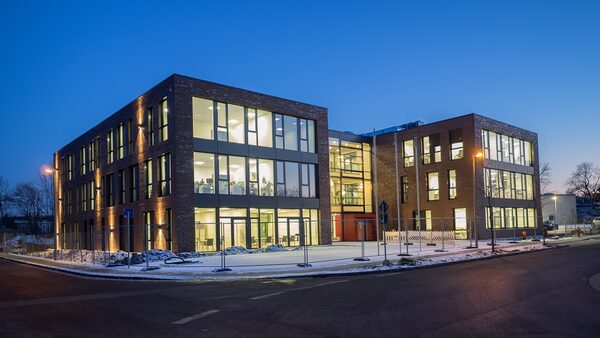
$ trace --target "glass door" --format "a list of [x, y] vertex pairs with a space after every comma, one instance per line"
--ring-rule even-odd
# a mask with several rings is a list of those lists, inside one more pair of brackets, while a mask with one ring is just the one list
[[232, 229], [233, 239], [232, 237], [233, 246], [241, 246], [245, 248], [247, 247], [246, 238], [246, 219], [244, 218], [234, 218], [233, 221], [232, 225]]
[[290, 238], [289, 246], [296, 246], [300, 245], [300, 235], [301, 237], [300, 224], [301, 224], [300, 219], [296, 218], [289, 218], [288, 221], [289, 240]]
[[230, 218], [220, 218], [221, 234], [221, 246], [222, 244], [221, 250], [228, 248], [232, 246], [232, 219]]

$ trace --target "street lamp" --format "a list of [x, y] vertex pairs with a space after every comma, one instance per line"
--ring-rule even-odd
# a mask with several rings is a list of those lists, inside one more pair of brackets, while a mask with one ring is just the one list
[[477, 149], [472, 155], [472, 171], [473, 175], [472, 179], [473, 193], [473, 217], [471, 227], [471, 243], [473, 235], [475, 235], [475, 248], [478, 248], [478, 230], [476, 224], [476, 159], [483, 159], [484, 155], [480, 149]]
[[53, 223], [53, 238], [54, 248], [53, 257], [55, 261], [57, 258], [57, 235], [58, 237], [57, 228], [57, 200], [55, 194], [56, 189], [55, 185], [56, 183], [56, 179], [55, 175], [58, 173], [58, 169], [44, 164], [41, 168], [41, 173], [44, 177], [44, 178], [48, 176], [52, 176], [52, 195], [54, 207], [53, 214], [54, 218]]
[[557, 218], [556, 213], [557, 215], [557, 197], [555, 194], [552, 198], [552, 199], [554, 202], [554, 220], [556, 224], [557, 222]]

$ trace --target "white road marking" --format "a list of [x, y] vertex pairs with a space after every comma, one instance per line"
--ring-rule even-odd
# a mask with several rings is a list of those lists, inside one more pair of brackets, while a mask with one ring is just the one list
[[257, 300], [273, 296], [279, 295], [285, 293], [283, 292], [276, 292], [274, 293], [269, 294], [258, 296], [257, 296], [249, 298], [249, 300]]
[[185, 324], [191, 321], [202, 318], [215, 313], [219, 312], [219, 310], [209, 310], [192, 316], [186, 317], [177, 321], [176, 321], [171, 324], [182, 325], [180, 324]]
[[294, 279], [275, 279], [277, 280], [272, 280], [260, 282], [263, 284], [279, 283], [286, 284], [293, 284], [297, 281]]

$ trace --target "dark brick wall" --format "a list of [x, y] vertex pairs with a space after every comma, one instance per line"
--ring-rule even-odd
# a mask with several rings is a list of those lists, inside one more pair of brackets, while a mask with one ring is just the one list
[[[482, 149], [481, 129], [487, 129], [532, 142], [534, 150], [535, 166], [527, 167], [488, 160], [477, 160], [476, 169], [475, 209], [477, 219], [485, 217], [485, 207], [487, 203], [483, 188], [483, 167], [488, 167], [534, 174], [536, 194], [534, 201], [493, 199], [493, 206], [504, 206], [537, 208], [538, 215], [541, 215], [539, 192], [539, 166], [537, 134], [476, 114], [470, 114], [405, 130], [398, 132], [398, 153], [399, 176], [407, 176], [409, 181], [408, 201], [400, 205], [400, 218], [412, 218], [413, 211], [417, 210], [415, 166], [404, 169], [402, 155], [402, 141], [416, 138], [419, 156], [419, 189], [422, 210], [431, 210], [433, 218], [453, 218], [453, 208], [466, 208], [468, 218], [473, 217], [473, 151]], [[378, 192], [379, 202], [385, 200], [390, 206], [388, 213], [391, 220], [397, 218], [395, 166], [393, 134], [377, 136], [377, 154]], [[440, 163], [422, 164], [421, 151], [421, 137], [439, 133], [442, 149]], [[464, 153], [463, 159], [450, 161], [449, 130], [462, 128]], [[428, 172], [439, 172], [440, 199], [436, 201], [427, 201], [426, 177]], [[448, 172], [451, 168], [457, 171], [457, 198], [450, 200], [448, 189]], [[480, 238], [487, 238], [490, 234], [483, 223], [478, 225]], [[441, 221], [434, 219], [433, 228], [438, 230], [441, 226]], [[387, 228], [396, 228], [396, 221], [391, 221]], [[452, 224], [445, 223], [445, 229], [451, 228]]]
[[[293, 116], [312, 119], [316, 122], [316, 142], [318, 161], [318, 193], [322, 219], [321, 230], [321, 242], [331, 243], [328, 166], [328, 129], [326, 108], [319, 107], [178, 75], [172, 75], [58, 151], [56, 155], [59, 159], [71, 153], [74, 157], [74, 179], [63, 183], [58, 174], [59, 198], [63, 188], [77, 189], [85, 182], [89, 182], [95, 177], [99, 178], [122, 169], [127, 173], [129, 166], [139, 163], [140, 169], [139, 193], [140, 201], [132, 203], [127, 202], [110, 207], [97, 207], [95, 211], [75, 212], [70, 215], [60, 215], [58, 224], [78, 222], [82, 225], [84, 220], [94, 220], [96, 231], [96, 249], [101, 247], [100, 225], [103, 217], [107, 225], [116, 227], [125, 207], [135, 209], [134, 222], [137, 226], [134, 234], [136, 251], [142, 250], [144, 233], [142, 216], [145, 211], [154, 211], [154, 223], [163, 225], [166, 221], [165, 209], [172, 209], [172, 231], [173, 249], [177, 251], [194, 251], [194, 222], [192, 96], [197, 96], [262, 109]], [[123, 159], [107, 164], [106, 132], [131, 118], [136, 123], [133, 132], [135, 140], [133, 150]], [[100, 137], [98, 169], [93, 173], [79, 175], [79, 151], [82, 145], [88, 143], [96, 137]], [[172, 182], [172, 192], [170, 196], [158, 197], [158, 156], [167, 152], [171, 152]], [[167, 97], [169, 113], [169, 140], [159, 143], [158, 132], [158, 103]], [[144, 129], [137, 128], [138, 123], [145, 125], [145, 111], [150, 106], [154, 107], [154, 119], [155, 145], [148, 148]], [[145, 187], [143, 163], [149, 158], [153, 158], [153, 195], [151, 199], [145, 200]], [[111, 250], [115, 249], [119, 242], [119, 231], [115, 230], [112, 234]], [[164, 227], [161, 236], [166, 237]], [[76, 202], [73, 196], [74, 208]]]

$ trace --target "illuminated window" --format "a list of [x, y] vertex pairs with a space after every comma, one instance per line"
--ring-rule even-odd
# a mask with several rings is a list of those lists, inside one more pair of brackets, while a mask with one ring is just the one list
[[115, 203], [114, 198], [114, 173], [112, 173], [105, 176], [106, 183], [104, 184], [105, 198], [106, 207], [114, 206]]
[[457, 196], [457, 183], [456, 170], [448, 170], [448, 185], [449, 199], [455, 199]]
[[430, 201], [439, 200], [439, 174], [436, 172], [430, 172], [432, 173], [427, 173], [427, 180], [428, 200]]
[[238, 143], [245, 144], [245, 134], [244, 111], [244, 107], [231, 104], [227, 104], [227, 113], [228, 137], [228, 141], [232, 143]]
[[209, 194], [215, 194], [215, 167], [214, 154], [202, 153], [198, 152], [194, 152], [194, 190], [196, 193]]
[[407, 140], [402, 142], [403, 146], [403, 151], [404, 167], [410, 167], [414, 166], [415, 157], [414, 156], [415, 152], [414, 148], [414, 144], [413, 140]]
[[95, 210], [96, 206], [96, 193], [97, 193], [95, 180], [93, 180], [89, 182], [89, 196], [90, 206], [90, 210]]
[[213, 101], [196, 97], [192, 97], [193, 123], [193, 136], [196, 138], [200, 138], [205, 139], [214, 140], [214, 105]]
[[126, 132], [125, 123], [120, 123], [117, 129], [117, 149], [118, 159], [122, 159], [126, 155], [125, 150], [125, 145], [126, 141], [125, 140], [126, 136]]
[[90, 142], [90, 143], [88, 147], [88, 168], [89, 172], [91, 172], [95, 170], [97, 166], [98, 145], [98, 140], [97, 138]]
[[486, 130], [482, 130], [482, 138], [485, 158], [521, 165], [529, 166], [533, 166], [533, 152], [531, 142]]
[[218, 157], [219, 179], [219, 194], [244, 195], [246, 194], [246, 165], [244, 157], [220, 155]]
[[449, 132], [450, 146], [450, 156], [451, 160], [455, 160], [462, 159], [464, 155], [463, 146], [462, 129], [456, 129]]
[[257, 142], [258, 146], [267, 147], [273, 147], [273, 118], [271, 112], [261, 110], [257, 110], [257, 136], [258, 140]]
[[167, 100], [163, 99], [159, 104], [159, 113], [158, 111], [159, 119], [158, 124], [159, 140], [162, 142], [168, 140], [169, 136], [169, 132], [168, 128], [169, 118]]
[[441, 161], [441, 151], [440, 136], [441, 135], [437, 134], [426, 136], [422, 138], [421, 146], [422, 144], [422, 150], [423, 164], [436, 163]]

